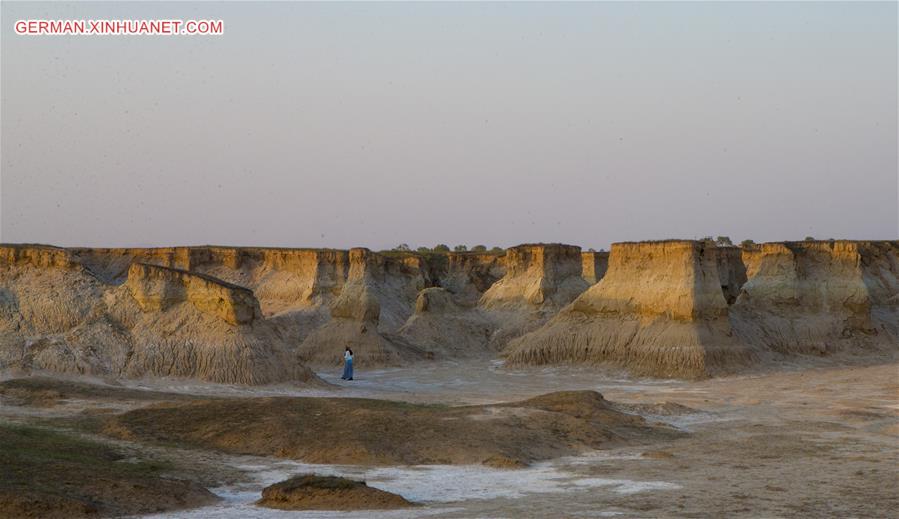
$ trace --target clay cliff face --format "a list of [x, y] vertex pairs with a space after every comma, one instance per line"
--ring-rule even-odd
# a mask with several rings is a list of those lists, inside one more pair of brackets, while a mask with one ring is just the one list
[[489, 346], [490, 340], [496, 329], [496, 324], [481, 309], [463, 306], [457, 304], [455, 295], [443, 287], [425, 288], [420, 292], [416, 301], [415, 313], [398, 332], [399, 336], [422, 350], [428, 358], [445, 359], [486, 356], [494, 353]]
[[357, 366], [391, 365], [419, 358], [423, 355], [420, 350], [392, 334], [399, 329], [412, 314], [418, 292], [432, 282], [425, 261], [420, 256], [412, 254], [382, 255], [363, 248], [349, 250], [349, 273], [341, 293], [330, 305], [331, 320], [308, 336], [298, 349], [298, 357], [302, 362], [329, 365], [341, 363], [345, 346], [353, 349]]
[[434, 279], [453, 296], [454, 302], [460, 305], [470, 307], [475, 306], [483, 294], [506, 273], [506, 255], [467, 253], [458, 253], [452, 252], [444, 255], [434, 254], [428, 258], [430, 270]]
[[637, 373], [661, 376], [703, 377], [746, 362], [750, 356], [746, 347], [734, 339], [728, 320], [728, 306], [720, 286], [717, 251], [713, 245], [693, 240], [613, 244], [609, 260], [609, 267], [604, 277], [540, 329], [512, 341], [504, 352], [511, 363], [608, 362], [623, 366]]
[[347, 252], [334, 250], [238, 248], [220, 247], [175, 247], [143, 249], [72, 249], [72, 255], [81, 263], [100, 278], [110, 283], [122, 282], [131, 264], [136, 262], [162, 266], [209, 275], [253, 290], [264, 313], [268, 315], [326, 305], [339, 293], [346, 278], [349, 265]]
[[493, 331], [488, 342], [488, 349], [500, 350], [512, 339], [536, 329], [586, 289], [589, 285], [583, 277], [583, 261], [579, 247], [560, 244], [526, 244], [508, 249], [505, 258], [506, 274], [484, 293], [479, 302], [479, 306], [493, 323]]
[[743, 251], [738, 247], [729, 247], [718, 247], [716, 251], [717, 257], [717, 267], [722, 291], [726, 300], [729, 305], [734, 303], [739, 295], [743, 285], [747, 281], [746, 269], [742, 257]]
[[565, 245], [521, 245], [502, 255], [467, 253], [428, 253], [214, 247], [180, 247], [145, 249], [69, 249], [37, 245], [0, 245], [0, 366], [117, 376], [178, 376], [220, 382], [253, 384], [313, 379], [303, 363], [338, 365], [345, 345], [355, 349], [358, 366], [397, 365], [429, 359], [491, 356], [502, 347], [510, 363], [609, 362], [644, 375], [698, 377], [733, 371], [753, 361], [776, 363], [790, 355], [896, 354], [899, 343], [899, 241], [775, 242], [742, 249], [692, 241], [616, 243], [608, 257]]
[[892, 300], [899, 291], [896, 242], [816, 241], [807, 242], [766, 243], [743, 252], [748, 278], [734, 306], [734, 324], [743, 339], [780, 352], [825, 353], [868, 346], [896, 344], [897, 302]]
[[0, 265], [13, 266], [28, 266], [42, 268], [49, 268], [54, 267], [63, 268], [70, 267], [74, 265], [68, 250], [56, 247], [41, 245], [0, 245]]
[[159, 312], [181, 302], [189, 302], [200, 311], [210, 313], [233, 325], [249, 323], [262, 316], [259, 304], [252, 291], [208, 276], [171, 268], [133, 262], [129, 270], [127, 284], [132, 296], [144, 312]]
[[560, 244], [538, 244], [536, 245], [522, 245], [508, 249], [505, 257], [506, 273], [504, 277], [492, 285], [483, 295], [480, 302], [481, 306], [490, 309], [509, 309], [549, 307], [560, 308], [571, 301], [588, 287], [582, 276], [583, 267], [580, 247]]
[[205, 275], [164, 267], [135, 263], [130, 264], [127, 281], [120, 285], [105, 283], [85, 266], [84, 257], [69, 251], [27, 247], [14, 253], [4, 252], [0, 260], [0, 367], [119, 377], [184, 377], [216, 382], [250, 384], [314, 380], [314, 375], [288, 355], [286, 345], [277, 329], [261, 317], [258, 303], [251, 291]]
[[574, 303], [574, 310], [588, 314], [606, 314], [629, 315], [652, 319], [658, 317], [676, 320], [687, 321], [703, 318], [716, 319], [727, 314], [727, 304], [722, 294], [717, 267], [717, 249], [695, 241], [662, 241], [664, 242], [614, 243], [609, 262], [609, 268], [601, 283], [593, 287]]

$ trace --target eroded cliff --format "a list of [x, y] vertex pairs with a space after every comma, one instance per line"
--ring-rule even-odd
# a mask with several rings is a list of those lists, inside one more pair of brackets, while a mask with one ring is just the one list
[[613, 244], [605, 276], [540, 329], [512, 341], [504, 352], [511, 363], [536, 364], [563, 362], [614, 363], [640, 374], [694, 378], [729, 370], [746, 363], [750, 357], [749, 350], [733, 337], [728, 318], [728, 306], [721, 289], [716, 247], [703, 241], [673, 241]]
[[346, 251], [320, 249], [255, 248], [202, 246], [192, 247], [109, 249], [72, 249], [73, 257], [101, 279], [109, 283], [118, 283], [123, 281], [132, 263], [151, 264], [204, 274], [253, 290], [265, 315], [272, 315], [293, 310], [303, 310], [328, 304], [340, 291], [347, 277], [348, 256]]
[[733, 323], [742, 339], [782, 353], [814, 353], [823, 354], [877, 347], [895, 347], [899, 342], [897, 331], [899, 327], [899, 266], [897, 242], [837, 241], [768, 243], [746, 250], [743, 255], [748, 277], [733, 308]]
[[207, 275], [172, 268], [133, 262], [129, 270], [126, 284], [132, 296], [144, 312], [161, 312], [181, 302], [189, 302], [200, 311], [212, 314], [233, 325], [250, 323], [261, 316], [259, 304], [251, 290], [231, 284]]
[[314, 380], [313, 374], [288, 355], [287, 346], [277, 329], [261, 317], [258, 303], [250, 290], [204, 275], [156, 265], [129, 263], [127, 280], [120, 285], [104, 283], [96, 274], [87, 268], [78, 254], [45, 248], [20, 248], [13, 255], [5, 251], [0, 258], [0, 368], [8, 368], [120, 377], [186, 377], [215, 382], [250, 384]]
[[480, 305], [488, 309], [513, 309], [560, 308], [571, 301], [587, 288], [587, 282], [582, 278], [583, 264], [580, 247], [560, 244], [526, 244], [508, 248], [505, 259], [506, 265], [506, 274], [490, 287], [481, 297]]
[[302, 362], [330, 365], [341, 363], [345, 346], [353, 349], [358, 366], [391, 365], [422, 358], [421, 351], [394, 334], [412, 314], [418, 292], [433, 282], [422, 257], [412, 254], [383, 255], [363, 248], [349, 250], [349, 274], [341, 292], [330, 306], [331, 320], [310, 334], [299, 347], [298, 356]]
[[497, 325], [481, 309], [459, 305], [451, 292], [444, 288], [436, 287], [422, 290], [419, 294], [416, 303], [415, 313], [398, 332], [403, 339], [421, 349], [429, 358], [446, 359], [485, 356], [496, 354], [488, 346]]
[[0, 366], [117, 376], [180, 376], [221, 382], [260, 383], [311, 379], [302, 363], [339, 364], [345, 346], [354, 348], [359, 366], [398, 365], [429, 359], [491, 356], [503, 346], [510, 363], [609, 362], [639, 373], [662, 376], [697, 377], [732, 371], [752, 361], [776, 362], [788, 355], [895, 354], [899, 346], [899, 241], [842, 241], [769, 243], [742, 249], [701, 242], [673, 241], [614, 244], [611, 254], [583, 252], [575, 246], [534, 244], [512, 247], [506, 254], [385, 252], [201, 246], [142, 249], [67, 249], [42, 245], [0, 245]]

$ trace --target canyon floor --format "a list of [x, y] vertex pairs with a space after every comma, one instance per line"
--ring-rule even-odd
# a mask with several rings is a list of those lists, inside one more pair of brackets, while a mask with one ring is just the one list
[[[168, 496], [161, 517], [280, 517], [291, 513], [254, 506], [264, 487], [297, 474], [337, 475], [365, 481], [372, 487], [398, 494], [419, 506], [392, 511], [338, 512], [302, 512], [307, 517], [502, 517], [885, 517], [899, 515], [899, 361], [886, 357], [876, 364], [795, 363], [777, 370], [695, 382], [632, 378], [618, 372], [574, 367], [508, 369], [499, 362], [485, 359], [372, 371], [358, 370], [355, 382], [341, 381], [337, 370], [318, 373], [330, 386], [298, 389], [287, 385], [253, 388], [171, 380], [122, 381], [4, 376], [0, 386], [0, 431], [33, 449], [51, 449], [36, 458], [19, 456], [14, 462], [41, 463], [73, 446], [86, 453], [83, 441], [104, 446], [93, 458], [54, 460], [56, 475], [41, 482], [43, 490], [64, 498], [76, 484], [63, 471], [90, 469], [120, 477], [124, 491], [107, 478], [91, 484], [112, 486], [107, 499], [134, 502], [99, 510], [103, 514], [153, 513], [154, 477], [186, 496], [180, 502]], [[262, 441], [250, 449], [228, 440], [203, 441], [215, 432], [206, 428], [199, 437], [177, 436], [175, 429], [190, 429], [193, 425], [159, 422], [140, 413], [181, 413], [198, 406], [205, 412], [258, 407], [258, 403], [302, 402], [307, 410], [337, 397], [346, 423], [329, 428], [324, 443], [353, 436], [378, 435], [380, 430], [364, 419], [374, 409], [400, 413], [408, 427], [454, 419], [471, 412], [499, 415], [504, 420], [491, 425], [495, 435], [507, 436], [507, 427], [539, 432], [548, 419], [528, 413], [505, 416], [506, 402], [524, 402], [549, 392], [597, 390], [609, 405], [582, 398], [591, 393], [562, 393], [562, 401], [537, 400], [542, 413], [556, 406], [580, 420], [588, 407], [602, 405], [600, 421], [616, 430], [591, 437], [573, 420], [565, 434], [585, 440], [572, 454], [548, 447], [529, 451], [533, 458], [486, 465], [466, 463], [464, 444], [437, 453], [425, 438], [416, 440], [419, 451], [390, 436], [382, 454], [401, 451], [412, 464], [395, 464], [393, 457], [361, 456], [358, 464], [311, 464], [292, 460], [281, 444]], [[641, 415], [651, 427], [629, 439], [629, 415]], [[222, 417], [222, 428], [240, 427], [242, 412]], [[290, 434], [271, 414], [255, 418], [274, 421], [271, 436]], [[9, 492], [9, 481], [0, 478], [0, 497]], [[198, 486], [207, 488], [220, 499], [213, 503]], [[449, 464], [436, 464], [444, 454]]]

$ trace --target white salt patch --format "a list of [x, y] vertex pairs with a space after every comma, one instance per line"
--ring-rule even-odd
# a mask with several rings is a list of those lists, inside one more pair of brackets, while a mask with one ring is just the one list
[[[237, 457], [230, 463], [236, 468], [252, 473], [253, 482], [211, 490], [224, 499], [221, 503], [208, 507], [178, 513], [178, 517], [193, 518], [272, 518], [296, 516], [297, 512], [287, 512], [256, 507], [252, 504], [261, 496], [262, 488], [297, 474], [308, 473], [339, 476], [366, 481], [369, 486], [398, 494], [412, 501], [424, 505], [411, 510], [342, 512], [303, 512], [303, 517], [344, 517], [401, 518], [426, 516], [460, 510], [459, 504], [476, 500], [513, 499], [531, 495], [562, 493], [586, 489], [603, 489], [620, 494], [677, 489], [677, 484], [661, 481], [640, 481], [583, 477], [566, 470], [565, 466], [594, 464], [613, 459], [637, 459], [640, 455], [618, 451], [596, 451], [582, 456], [561, 458], [553, 461], [540, 463], [526, 469], [516, 470], [497, 469], [476, 465], [438, 465], [391, 467], [372, 467], [307, 464], [284, 460], [277, 461], [252, 457]], [[599, 512], [600, 517], [614, 516], [619, 512]]]

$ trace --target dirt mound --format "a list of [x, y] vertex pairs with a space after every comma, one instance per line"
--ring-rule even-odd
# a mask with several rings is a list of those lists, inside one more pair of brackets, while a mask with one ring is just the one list
[[104, 445], [40, 428], [0, 424], [0, 467], [0, 518], [59, 518], [133, 515], [171, 511], [214, 503], [218, 498], [197, 483], [167, 477], [167, 466], [158, 462], [126, 459], [124, 455]]
[[90, 383], [46, 377], [30, 377], [6, 380], [0, 383], [0, 401], [14, 405], [45, 407], [56, 405], [70, 399], [120, 402], [125, 401], [165, 401], [191, 399], [190, 395], [178, 393], [169, 393], [129, 388], [113, 385]]
[[312, 463], [345, 464], [477, 464], [497, 456], [526, 463], [621, 444], [638, 444], [677, 437], [683, 434], [665, 427], [647, 424], [641, 417], [616, 411], [597, 392], [583, 391], [547, 395], [522, 402], [491, 405], [453, 407], [353, 398], [285, 398], [224, 399], [153, 405], [130, 411], [108, 419], [102, 429], [106, 434], [130, 440], [180, 443], [234, 453], [285, 457]]
[[273, 484], [263, 489], [262, 498], [255, 503], [260, 506], [284, 510], [365, 510], [407, 508], [414, 505], [401, 496], [368, 486], [364, 481], [355, 481], [340, 477], [306, 474], [292, 477], [287, 480]]
[[837, 352], [861, 353], [873, 349], [895, 349], [899, 341], [899, 242], [816, 241], [805, 242], [767, 243], [744, 252], [748, 278], [733, 308], [732, 319], [736, 331], [743, 340], [783, 353], [804, 353], [825, 354]]
[[488, 346], [496, 325], [480, 309], [462, 307], [456, 303], [453, 294], [443, 288], [427, 288], [419, 293], [414, 314], [398, 332], [401, 337], [422, 349], [429, 357], [450, 359], [484, 355], [496, 352]]
[[354, 366], [366, 368], [401, 365], [427, 358], [426, 353], [419, 347], [410, 343], [401, 336], [379, 332], [377, 321], [358, 321], [347, 319], [335, 318], [311, 333], [298, 348], [296, 354], [299, 363], [320, 366], [335, 366], [343, 363], [345, 347], [350, 347], [354, 354]]
[[703, 377], [733, 369], [748, 362], [751, 357], [748, 348], [734, 338], [727, 318], [728, 306], [722, 292], [717, 267], [718, 260], [715, 246], [696, 240], [613, 244], [607, 273], [602, 280], [588, 290], [539, 330], [511, 341], [504, 353], [512, 364], [539, 364], [563, 362], [612, 362], [639, 374], [668, 377]]

